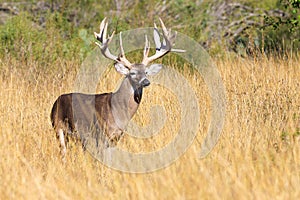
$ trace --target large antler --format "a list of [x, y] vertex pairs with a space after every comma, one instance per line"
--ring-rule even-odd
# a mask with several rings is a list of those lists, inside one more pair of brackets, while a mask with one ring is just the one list
[[114, 61], [122, 64], [128, 68], [132, 68], [131, 67], [132, 64], [126, 59], [122, 43], [121, 31], [120, 34], [120, 52], [119, 56], [112, 55], [108, 47], [108, 45], [111, 41], [114, 35], [114, 31], [110, 36], [107, 37], [107, 28], [108, 24], [106, 20], [106, 18], [104, 18], [101, 23], [100, 26], [100, 32], [98, 33], [94, 32], [96, 39], [101, 43], [95, 42], [99, 47], [100, 48], [103, 55], [108, 58], [114, 60]]
[[172, 49], [172, 47], [174, 44], [177, 33], [178, 32], [173, 33], [172, 35], [171, 30], [170, 28], [168, 31], [160, 17], [159, 19], [161, 24], [163, 40], [161, 42], [160, 34], [157, 27], [155, 23], [154, 24], [154, 40], [156, 48], [156, 53], [150, 57], [148, 57], [148, 56], [150, 49], [150, 43], [147, 38], [147, 36], [145, 36], [145, 40], [144, 57], [142, 63], [142, 64], [147, 65], [152, 61], [153, 61], [165, 55], [169, 52], [171, 51], [174, 52], [185, 52], [185, 50], [176, 49]]

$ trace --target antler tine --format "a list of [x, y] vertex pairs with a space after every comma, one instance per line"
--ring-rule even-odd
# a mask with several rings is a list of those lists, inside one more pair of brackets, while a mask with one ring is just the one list
[[144, 55], [142, 63], [145, 65], [146, 65], [150, 62], [148, 62], [148, 57], [150, 50], [150, 42], [148, 40], [147, 35], [145, 35], [145, 44], [144, 51]]
[[[162, 27], [163, 33], [165, 36], [168, 36], [168, 31], [163, 22], [161, 18], [159, 18], [160, 22]], [[170, 29], [169, 29], [170, 31], [172, 30]]]
[[154, 39], [156, 50], [160, 50], [161, 49], [161, 45], [160, 36], [158, 29], [155, 23], [154, 24], [154, 29], [153, 36], [154, 34]]
[[[102, 32], [103, 39], [105, 39], [106, 41], [107, 37], [107, 30], [108, 24], [109, 23], [105, 22], [103, 31]], [[106, 20], [105, 19], [105, 21], [106, 21]]]
[[122, 42], [122, 32], [120, 32], [119, 40], [120, 44], [120, 52], [122, 57], [125, 56], [125, 55]]
[[148, 40], [147, 35], [145, 35], [145, 42], [144, 53], [144, 57], [147, 57], [149, 53], [150, 49], [150, 42]]
[[95, 36], [98, 40], [100, 40], [100, 42], [103, 42], [103, 37], [107, 37], [103, 35], [103, 30], [105, 29], [106, 23], [106, 16], [102, 21], [100, 25], [100, 34], [99, 32], [100, 36], [99, 39], [97, 38], [97, 34], [98, 33], [94, 32]]
[[127, 59], [124, 52], [122, 41], [122, 32], [120, 32], [120, 38], [119, 36], [120, 40], [120, 54], [118, 58], [118, 61], [122, 63], [128, 68], [130, 69], [132, 65]]

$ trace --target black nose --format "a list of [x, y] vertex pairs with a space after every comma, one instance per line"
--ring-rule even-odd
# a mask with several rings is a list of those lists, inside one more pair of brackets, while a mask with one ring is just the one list
[[143, 87], [149, 86], [150, 85], [150, 81], [148, 79], [144, 79], [141, 84]]

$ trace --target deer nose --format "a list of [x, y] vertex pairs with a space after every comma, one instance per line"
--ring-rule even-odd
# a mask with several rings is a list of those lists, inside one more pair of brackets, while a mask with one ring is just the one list
[[143, 87], [149, 86], [150, 85], [150, 81], [148, 79], [144, 79], [141, 84]]

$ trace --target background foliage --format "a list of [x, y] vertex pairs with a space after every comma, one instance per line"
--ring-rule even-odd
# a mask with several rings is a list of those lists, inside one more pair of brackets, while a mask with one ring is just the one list
[[242, 56], [254, 56], [262, 53], [268, 55], [272, 54], [283, 55], [298, 52], [299, 48], [300, 24], [299, 0], [236, 1], [232, 0], [222, 1], [217, 0], [205, 1], [183, 1], [179, 0], [163, 1], [105, 0], [100, 3], [96, 0], [66, 1], [51, 0], [45, 1], [33, 1], [25, 2], [14, 1], [0, 3], [0, 10], [1, 22], [0, 29], [0, 57], [5, 57], [8, 53], [17, 59], [31, 59], [41, 62], [42, 66], [46, 66], [61, 58], [81, 61], [95, 46], [93, 42], [93, 32], [98, 29], [99, 23], [104, 17], [108, 16], [111, 24], [109, 29], [114, 29], [118, 32], [126, 29], [151, 26], [158, 16], [164, 19], [166, 25], [190, 36], [203, 45], [213, 56], [220, 55], [230, 51]]

